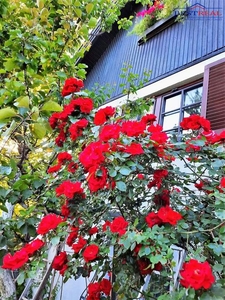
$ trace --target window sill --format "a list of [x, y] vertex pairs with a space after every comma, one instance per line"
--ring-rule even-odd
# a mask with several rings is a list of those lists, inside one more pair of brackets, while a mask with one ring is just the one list
[[169, 27], [176, 22], [176, 18], [177, 16], [174, 12], [172, 15], [165, 19], [160, 20], [158, 21], [144, 32], [143, 36], [138, 40], [138, 45], [142, 45], [142, 44], [156, 35], [164, 30]]

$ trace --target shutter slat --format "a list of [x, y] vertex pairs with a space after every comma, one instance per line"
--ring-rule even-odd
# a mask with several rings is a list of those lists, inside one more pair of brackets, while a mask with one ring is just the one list
[[223, 62], [209, 68], [208, 93], [207, 91], [207, 101], [206, 118], [211, 122], [211, 126], [213, 130], [216, 130], [224, 128], [225, 130], [225, 62]]

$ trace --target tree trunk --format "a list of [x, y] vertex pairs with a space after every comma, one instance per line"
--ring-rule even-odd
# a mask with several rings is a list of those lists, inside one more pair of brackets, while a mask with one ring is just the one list
[[0, 269], [0, 299], [3, 300], [12, 300], [16, 299], [16, 295], [15, 297], [16, 291], [15, 284], [13, 279], [9, 270], [5, 270], [1, 268]]

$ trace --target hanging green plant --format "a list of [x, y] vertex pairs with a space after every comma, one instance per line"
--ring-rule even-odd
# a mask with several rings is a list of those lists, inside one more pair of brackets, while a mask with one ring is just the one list
[[[137, 13], [137, 22], [134, 26], [133, 31], [132, 29], [131, 34], [135, 34], [139, 36], [142, 36], [147, 29], [152, 26], [159, 20], [162, 18], [161, 15], [161, 13], [164, 8], [164, 4], [160, 1], [154, 1], [154, 4], [150, 6], [149, 4], [147, 8], [147, 9]], [[142, 18], [140, 21], [138, 20], [141, 18]]]

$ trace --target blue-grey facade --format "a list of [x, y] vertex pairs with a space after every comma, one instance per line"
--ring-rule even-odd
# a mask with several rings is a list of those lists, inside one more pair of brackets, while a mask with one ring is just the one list
[[[137, 45], [140, 38], [134, 35], [130, 35], [125, 31], [119, 31], [113, 39], [109, 40], [108, 44], [101, 46], [105, 49], [99, 58], [92, 57], [92, 68], [88, 74], [85, 84], [85, 88], [91, 88], [97, 81], [101, 86], [108, 84], [115, 89], [112, 94], [112, 99], [120, 97], [122, 89], [118, 86], [125, 80], [120, 78], [121, 70], [126, 63], [132, 65], [132, 72], [140, 75], [141, 79], [143, 75], [143, 71], [151, 71], [151, 75], [147, 84], [152, 83], [179, 71], [208, 58], [225, 51], [225, 0], [215, 0], [211, 1], [207, 0], [190, 0], [189, 2], [193, 9], [192, 11], [194, 15], [194, 9], [202, 5], [214, 15], [208, 16], [194, 16], [190, 13], [183, 22], [176, 22], [151, 38], [141, 45]], [[220, 16], [215, 15], [218, 10]], [[97, 47], [101, 47], [100, 43]]]

